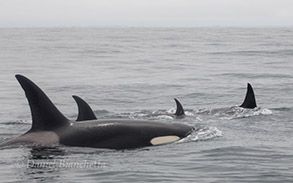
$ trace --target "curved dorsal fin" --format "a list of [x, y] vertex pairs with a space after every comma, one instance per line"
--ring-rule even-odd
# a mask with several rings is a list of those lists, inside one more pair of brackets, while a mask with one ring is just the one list
[[30, 130], [31, 131], [53, 130], [53, 129], [69, 124], [69, 121], [56, 107], [46, 95], [37, 85], [27, 78], [21, 75], [17, 75], [15, 76], [18, 81], [23, 89], [27, 98], [31, 110], [32, 120], [32, 126]]
[[76, 121], [78, 121], [93, 120], [97, 119], [94, 113], [89, 105], [81, 98], [77, 96], [73, 95], [72, 97], [73, 97], [77, 104], [78, 108], [78, 117]]
[[249, 82], [247, 85], [247, 91], [246, 96], [243, 103], [241, 103], [243, 104], [239, 106], [241, 107], [251, 109], [255, 108], [256, 106], [257, 108], [254, 92], [252, 87]]
[[179, 116], [185, 115], [184, 109], [183, 108], [180, 102], [175, 98], [174, 99], [176, 103], [176, 111], [174, 115]]

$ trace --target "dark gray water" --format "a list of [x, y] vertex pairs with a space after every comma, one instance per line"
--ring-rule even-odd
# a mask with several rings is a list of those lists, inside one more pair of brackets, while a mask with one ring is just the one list
[[[119, 151], [85, 148], [60, 147], [56, 148], [33, 148], [23, 147], [0, 150], [0, 180], [7, 182], [221, 182], [292, 182], [293, 178], [293, 55], [293, 29], [235, 29], [231, 28], [207, 29], [147, 29], [143, 28], [107, 29], [72, 28], [64, 29], [47, 29], [0, 29], [0, 99], [1, 103], [0, 118], [0, 143], [24, 133], [30, 128], [31, 122], [29, 107], [23, 92], [13, 75], [19, 73], [25, 75], [37, 83], [48, 95], [62, 112], [71, 119], [76, 119], [77, 107], [70, 95], [76, 94], [87, 100], [94, 110], [98, 118], [123, 118], [156, 120], [189, 124], [201, 129], [180, 142], [163, 146], [152, 147], [134, 150]], [[245, 95], [247, 82], [251, 83], [255, 91], [258, 108], [251, 110], [244, 110], [235, 106], [242, 104]], [[155, 115], [175, 112], [174, 96], [181, 101], [186, 111], [187, 117], [183, 119], [173, 119], [166, 115]]]

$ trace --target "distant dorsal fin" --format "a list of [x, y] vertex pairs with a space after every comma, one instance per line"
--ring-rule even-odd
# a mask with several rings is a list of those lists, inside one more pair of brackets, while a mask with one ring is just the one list
[[257, 108], [254, 92], [252, 87], [249, 82], [247, 85], [247, 91], [246, 96], [243, 103], [241, 103], [243, 104], [239, 106], [241, 107], [251, 109], [255, 108], [256, 106]]
[[72, 97], [73, 97], [77, 104], [78, 108], [78, 117], [76, 121], [78, 121], [93, 120], [97, 119], [93, 111], [89, 105], [81, 98], [77, 96], [73, 95]]
[[174, 99], [176, 103], [176, 111], [174, 115], [179, 116], [185, 115], [184, 109], [183, 108], [180, 102], [175, 98]]
[[69, 121], [56, 107], [46, 95], [37, 85], [27, 78], [21, 75], [17, 75], [15, 76], [25, 92], [31, 111], [32, 119], [32, 126], [29, 132], [33, 131], [52, 130], [62, 126], [68, 125]]

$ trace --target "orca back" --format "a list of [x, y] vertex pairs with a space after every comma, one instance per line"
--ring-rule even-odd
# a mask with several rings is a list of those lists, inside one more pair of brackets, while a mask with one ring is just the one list
[[77, 96], [74, 95], [73, 97], [77, 104], [78, 108], [78, 117], [76, 121], [80, 121], [93, 120], [97, 119], [93, 111], [89, 105], [81, 98]]
[[240, 106], [241, 107], [245, 108], [252, 109], [256, 107], [257, 107], [256, 102], [256, 101], [253, 89], [251, 85], [250, 84], [249, 82], [247, 85], [247, 91], [244, 101]]
[[56, 107], [47, 96], [37, 85], [27, 78], [21, 75], [17, 75], [15, 76], [18, 81], [23, 89], [27, 98], [31, 110], [32, 120], [32, 126], [29, 132], [39, 131], [46, 130], [52, 130], [56, 128], [61, 126], [68, 125], [69, 121]]
[[176, 111], [174, 115], [178, 116], [182, 116], [185, 115], [184, 109], [183, 108], [180, 102], [175, 98], [174, 99], [176, 103]]

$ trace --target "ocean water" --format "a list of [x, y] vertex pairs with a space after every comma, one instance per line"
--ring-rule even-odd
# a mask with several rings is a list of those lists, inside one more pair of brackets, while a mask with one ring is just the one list
[[[293, 182], [293, 36], [293, 28], [285, 28], [241, 29], [233, 28], [52, 28], [2, 29], [0, 31], [0, 99], [1, 103], [0, 118], [0, 143], [24, 133], [31, 127], [30, 111], [24, 93], [15, 78], [14, 74], [23, 74], [38, 84], [67, 117], [74, 120], [77, 116], [77, 107], [71, 95], [77, 95], [85, 99], [91, 106], [99, 119], [123, 118], [130, 119], [144, 119], [162, 121], [169, 123], [182, 123], [194, 126], [199, 130], [179, 142], [167, 145], [120, 151], [88, 148], [66, 147], [20, 147], [0, 150], [0, 182], [205, 182]], [[258, 107], [251, 110], [236, 107], [243, 102], [248, 81], [253, 85]], [[175, 103], [172, 98], [179, 99], [186, 111], [186, 118], [175, 119], [167, 115], [175, 112]]]

